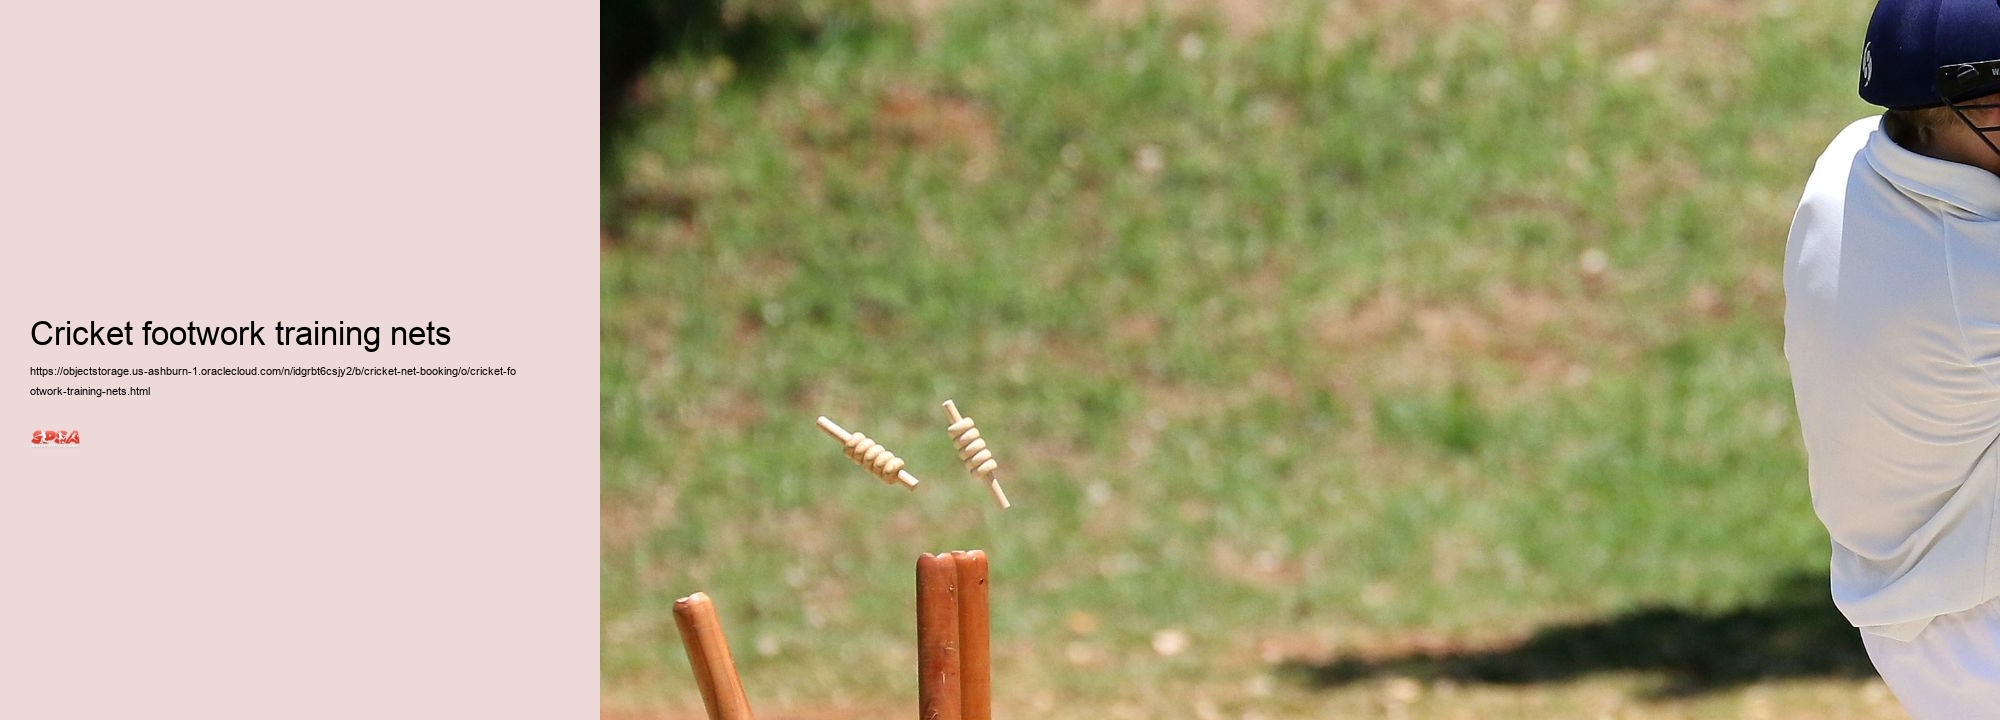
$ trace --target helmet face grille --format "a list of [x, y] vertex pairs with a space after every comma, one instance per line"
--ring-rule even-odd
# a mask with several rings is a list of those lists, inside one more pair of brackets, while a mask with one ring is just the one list
[[[1990, 134], [2000, 131], [2000, 124], [1992, 125], [1980, 125], [1969, 116], [1966, 111], [2000, 109], [2000, 102], [1962, 103], [1947, 99], [1946, 105], [1964, 125], [1971, 129], [1991, 151], [2000, 157], [2000, 145], [1996, 145]], [[1977, 97], [2000, 90], [2000, 86], [1987, 85], [1983, 91], [1973, 89], [1971, 97]]]

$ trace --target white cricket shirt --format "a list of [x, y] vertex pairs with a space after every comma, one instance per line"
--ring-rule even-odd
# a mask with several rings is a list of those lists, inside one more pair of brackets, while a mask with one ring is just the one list
[[1981, 169], [1919, 155], [1893, 143], [1872, 117], [1851, 124], [1837, 136], [1815, 165], [1791, 228], [1785, 260], [1785, 344], [1806, 448], [1813, 506], [1832, 537], [1831, 584], [1834, 603], [1857, 627], [1900, 640], [1914, 639], [1933, 616], [1963, 611], [2000, 595], [2000, 536], [1996, 530], [1996, 498], [2000, 498], [2000, 468], [1993, 451], [2000, 425], [2000, 218], [2000, 178]]

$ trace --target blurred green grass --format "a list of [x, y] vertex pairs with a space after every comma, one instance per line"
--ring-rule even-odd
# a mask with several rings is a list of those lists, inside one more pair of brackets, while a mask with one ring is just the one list
[[[1824, 572], [1825, 536], [1812, 517], [1783, 357], [1780, 265], [1785, 227], [1811, 161], [1838, 128], [1869, 111], [1852, 97], [1853, 58], [1867, 8], [1774, 2], [1141, 3], [1137, 1], [809, 5], [787, 47], [752, 63], [696, 51], [669, 59], [640, 79], [632, 127], [610, 159], [602, 272], [602, 671], [608, 705], [687, 707], [696, 700], [672, 629], [671, 600], [699, 589], [716, 597], [758, 706], [891, 706], [913, 695], [910, 579], [917, 552], [979, 546], [994, 554], [998, 699], [1043, 715], [1098, 717], [1129, 701], [1156, 715], [1186, 715], [1192, 692], [1231, 698], [1267, 678], [1274, 655], [1341, 653], [1420, 631], [1455, 638], [1508, 638], [1560, 620], [1608, 616], [1649, 603], [1716, 611], [1765, 601], [1780, 576]], [[937, 404], [953, 397], [990, 438], [1017, 509], [996, 514], [955, 462]], [[914, 495], [876, 483], [811, 426], [820, 413], [887, 443], [926, 483]], [[1188, 651], [1162, 655], [1149, 642], [1164, 630], [1186, 634]]]

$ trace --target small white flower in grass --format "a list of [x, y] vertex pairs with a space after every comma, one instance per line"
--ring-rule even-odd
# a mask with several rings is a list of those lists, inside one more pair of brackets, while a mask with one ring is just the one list
[[1205, 53], [1205, 43], [1199, 35], [1194, 33], [1187, 33], [1180, 38], [1178, 49], [1183, 60], [1192, 61], [1199, 59]]
[[1595, 279], [1604, 275], [1609, 270], [1609, 257], [1602, 248], [1589, 248], [1579, 256], [1579, 272], [1587, 278]]
[[1422, 685], [1414, 679], [1403, 677], [1391, 678], [1386, 684], [1385, 691], [1390, 700], [1398, 704], [1411, 704], [1420, 698], [1422, 693]]
[[1182, 630], [1175, 628], [1159, 630], [1152, 636], [1151, 645], [1157, 654], [1163, 657], [1171, 657], [1179, 655], [1187, 649], [1190, 643], [1188, 635]]
[[1141, 172], [1148, 175], [1156, 175], [1163, 171], [1165, 166], [1165, 159], [1164, 152], [1158, 145], [1152, 144], [1143, 145], [1137, 152], [1135, 159], [1135, 167]]

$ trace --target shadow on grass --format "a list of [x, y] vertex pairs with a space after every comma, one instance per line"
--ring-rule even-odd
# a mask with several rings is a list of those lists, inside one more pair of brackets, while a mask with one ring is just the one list
[[749, 12], [727, 13], [723, 0], [602, 0], [600, 7], [600, 80], [601, 122], [608, 128], [620, 122], [633, 96], [633, 83], [656, 61], [681, 56], [727, 57], [744, 78], [759, 79], [771, 76], [789, 52], [810, 47], [824, 31], [822, 25], [781, 2], [761, 4]]
[[728, 58], [737, 81], [762, 82], [776, 75], [790, 54], [816, 47], [829, 32], [829, 21], [844, 32], [857, 33], [872, 29], [872, 18], [854, 9], [822, 16], [809, 16], [792, 2], [766, 2], [732, 13], [723, 0], [602, 0], [600, 6], [600, 111], [601, 147], [608, 154], [633, 119], [637, 82], [655, 63], [674, 58]]
[[[871, 17], [856, 9], [822, 17], [809, 16], [795, 4], [781, 0], [762, 2], [732, 13], [723, 0], [600, 0], [600, 188], [611, 193], [621, 175], [619, 147], [633, 141], [633, 130], [647, 116], [677, 111], [670, 103], [645, 100], [640, 81], [656, 63], [678, 58], [725, 58], [732, 69], [732, 82], [760, 84], [778, 75], [789, 55], [818, 47], [832, 30], [860, 35], [873, 29]], [[634, 214], [659, 213], [683, 217], [691, 213], [686, 197], [606, 196], [602, 217], [608, 237], [621, 236], [625, 219]]]
[[1595, 673], [1634, 672], [1662, 675], [1662, 684], [1648, 695], [1655, 700], [1694, 696], [1767, 680], [1824, 678], [1861, 679], [1875, 676], [1857, 633], [1834, 608], [1828, 596], [1826, 576], [1799, 574], [1783, 579], [1769, 602], [1718, 614], [1671, 607], [1648, 607], [1602, 620], [1545, 627], [1517, 645], [1488, 650], [1424, 652], [1381, 658], [1337, 657], [1326, 661], [1291, 663], [1285, 668], [1311, 687], [1332, 688], [1383, 676], [1507, 685], [1567, 682]]

